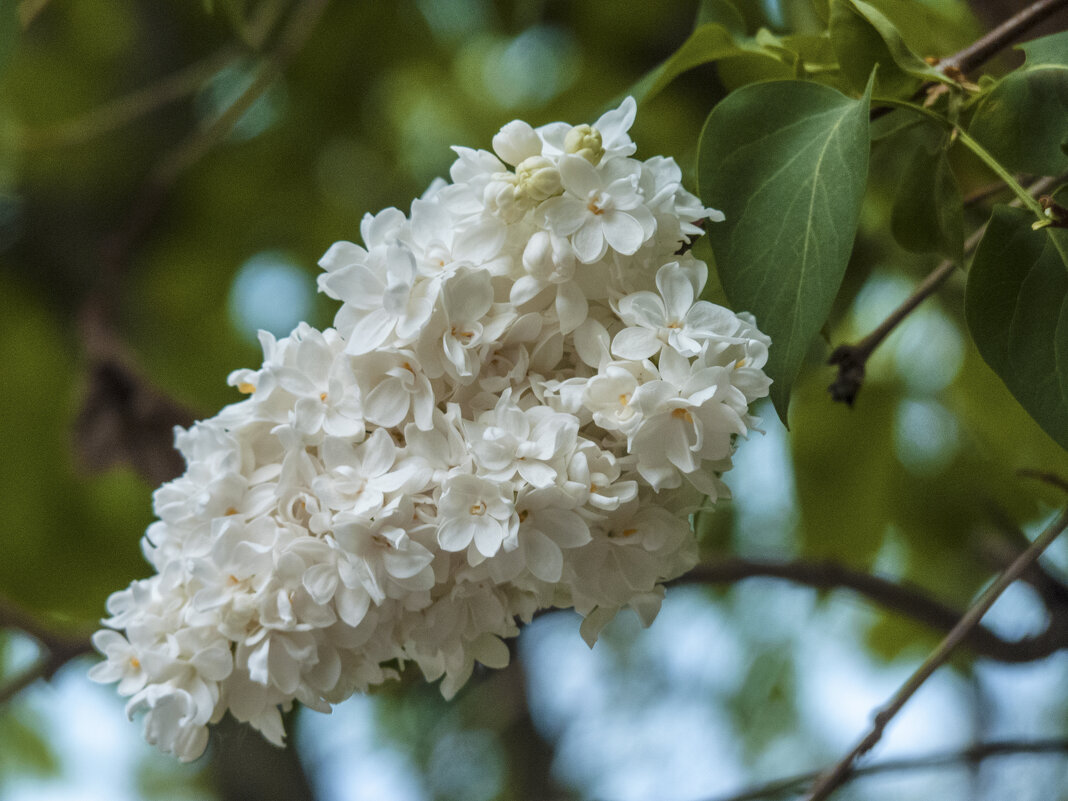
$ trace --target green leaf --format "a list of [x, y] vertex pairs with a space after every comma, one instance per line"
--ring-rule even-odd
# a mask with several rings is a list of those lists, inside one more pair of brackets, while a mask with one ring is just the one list
[[876, 76], [876, 94], [898, 97], [910, 97], [924, 80], [950, 82], [941, 72], [929, 65], [909, 48], [893, 23], [875, 7], [861, 0], [830, 0], [830, 27], [831, 41], [842, 70], [849, 80], [853, 88], [859, 91], [863, 89], [875, 67], [879, 67]]
[[726, 222], [710, 225], [709, 234], [724, 288], [734, 307], [752, 312], [773, 341], [766, 372], [775, 380], [770, 394], [780, 417], [786, 422], [790, 389], [808, 349], [827, 317], [845, 271], [856, 230], [867, 177], [870, 84], [863, 98], [855, 101], [824, 85], [792, 81], [750, 85], [733, 93], [713, 109], [704, 126], [698, 148], [698, 184], [703, 202], [726, 213]]
[[1068, 450], [1068, 268], [1061, 253], [1068, 247], [1068, 231], [1060, 229], [1031, 230], [1032, 216], [1027, 211], [1001, 206], [995, 208], [968, 275], [965, 299], [966, 320], [980, 353], [1021, 405], [1056, 442]]
[[1010, 170], [1045, 175], [1055, 175], [1068, 170], [1068, 156], [1062, 146], [1068, 126], [1068, 31], [1029, 42], [1019, 46], [1026, 54], [1025, 64], [1007, 75], [984, 96], [977, 108], [968, 131]]
[[895, 138], [900, 149], [896, 151], [901, 167], [898, 177], [897, 191], [891, 214], [891, 230], [896, 240], [907, 250], [914, 252], [938, 252], [950, 258], [961, 258], [963, 250], [963, 208], [960, 190], [946, 155], [950, 134], [941, 126], [926, 120], [907, 127]]
[[830, 37], [825, 33], [817, 35], [801, 34], [786, 36], [781, 39], [782, 47], [793, 53], [799, 67], [799, 74], [819, 76], [828, 73], [837, 74], [840, 70]]
[[736, 36], [723, 24], [709, 23], [698, 27], [672, 56], [637, 82], [629, 91], [639, 104], [648, 101], [684, 72], [704, 64], [731, 58], [743, 58], [747, 61], [756, 61], [761, 79], [793, 77], [793, 67], [784, 63], [770, 52], [753, 42]]

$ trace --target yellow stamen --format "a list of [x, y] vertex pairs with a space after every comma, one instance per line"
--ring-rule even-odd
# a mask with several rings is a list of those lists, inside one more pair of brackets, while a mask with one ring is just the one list
[[477, 516], [480, 516], [486, 513], [487, 508], [485, 502], [480, 501], [469, 508], [469, 514]]
[[255, 392], [257, 386], [247, 382], [239, 383], [237, 387], [238, 391], [244, 394], [251, 394]]
[[676, 419], [680, 419], [684, 420], [688, 423], [693, 423], [693, 418], [690, 412], [683, 408], [676, 408], [672, 413], [672, 417]]

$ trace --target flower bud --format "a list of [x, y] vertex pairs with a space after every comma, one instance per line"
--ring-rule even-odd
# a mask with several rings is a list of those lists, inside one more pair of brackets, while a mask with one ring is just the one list
[[504, 125], [493, 138], [492, 143], [494, 150], [501, 159], [511, 165], [519, 165], [524, 159], [541, 154], [542, 144], [536, 132], [528, 123], [519, 120], [515, 120]]
[[554, 162], [547, 158], [539, 155], [526, 158], [516, 168], [517, 187], [516, 194], [520, 197], [526, 198], [534, 202], [539, 203], [562, 192], [562, 185], [559, 172]]
[[523, 251], [522, 262], [525, 270], [532, 276], [541, 280], [555, 283], [572, 279], [575, 269], [575, 258], [574, 253], [566, 239], [554, 236], [544, 231], [538, 231], [532, 235]]
[[587, 124], [582, 124], [572, 128], [565, 137], [564, 148], [566, 153], [580, 156], [595, 166], [599, 163], [605, 152], [603, 145], [601, 133], [595, 128]]

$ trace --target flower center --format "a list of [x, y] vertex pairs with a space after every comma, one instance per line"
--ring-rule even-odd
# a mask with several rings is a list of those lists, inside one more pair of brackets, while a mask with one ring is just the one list
[[671, 416], [676, 419], [681, 419], [688, 423], [693, 423], [693, 418], [690, 412], [686, 409], [681, 407], [673, 410]]
[[469, 509], [469, 514], [473, 516], [481, 516], [485, 514], [487, 510], [487, 505], [482, 501], [480, 501], [475, 504], [471, 505]]
[[453, 325], [450, 330], [452, 336], [460, 342], [465, 345], [469, 344], [475, 335], [474, 332], [459, 330], [458, 326]]
[[596, 215], [601, 215], [610, 208], [610, 199], [605, 197], [599, 192], [595, 190], [590, 193], [587, 200], [587, 210]]

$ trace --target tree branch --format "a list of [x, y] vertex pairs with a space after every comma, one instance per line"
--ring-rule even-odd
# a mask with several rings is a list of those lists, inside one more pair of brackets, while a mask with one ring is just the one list
[[[926, 299], [936, 292], [954, 272], [958, 265], [957, 259], [946, 259], [938, 265], [888, 317], [867, 335], [857, 342], [837, 346], [829, 357], [827, 363], [838, 367], [838, 375], [828, 388], [834, 402], [843, 402], [852, 407], [864, 381], [867, 361], [886, 337]], [[1031, 195], [1041, 195], [1060, 183], [1061, 177], [1047, 177], [1034, 182], [1027, 189]], [[986, 230], [985, 223], [970, 235], [964, 244], [963, 254], [965, 258], [977, 248]], [[1009, 205], [1020, 206], [1019, 199], [1015, 199]]]
[[[856, 769], [850, 775], [846, 781], [868, 776], [961, 765], [971, 765], [996, 757], [1026, 754], [1068, 754], [1068, 739], [1044, 739], [1031, 741], [998, 741], [977, 744], [961, 751], [908, 758], [895, 759]], [[809, 772], [780, 779], [728, 796], [719, 797], [715, 801], [754, 801], [792, 791], [796, 792], [799, 787], [820, 777], [818, 772]]]
[[93, 650], [88, 636], [61, 631], [41, 623], [35, 617], [8, 601], [0, 598], [0, 630], [16, 629], [31, 637], [40, 645], [40, 655], [36, 662], [0, 687], [0, 706], [39, 679], [50, 679], [58, 669], [72, 659]]
[[1000, 51], [1011, 44], [1027, 32], [1057, 12], [1068, 6], [1068, 0], [1038, 0], [993, 29], [969, 46], [939, 62], [938, 67], [950, 77], [954, 77], [953, 73], [967, 73], [984, 63]]
[[[830, 562], [775, 562], [732, 558], [698, 566], [674, 582], [678, 584], [729, 584], [752, 578], [777, 578], [821, 590], [848, 589], [888, 609], [913, 619], [935, 630], [949, 632], [956, 626], [963, 613], [935, 598], [918, 586], [902, 583]], [[1052, 621], [1046, 630], [1038, 635], [1014, 641], [1004, 639], [984, 626], [976, 626], [966, 633], [964, 643], [977, 655], [1004, 663], [1024, 663], [1044, 658], [1068, 646], [1068, 630]]]
[[978, 626], [982, 618], [1009, 585], [1015, 582], [1038, 558], [1042, 553], [1068, 526], [1068, 509], [1064, 509], [1036, 539], [1027, 550], [986, 589], [939, 645], [890, 700], [876, 715], [869, 733], [844, 757], [821, 776], [807, 797], [807, 801], [822, 801], [841, 785], [851, 773], [856, 760], [868, 752], [879, 742], [886, 727], [929, 677], [946, 662], [954, 651]]

